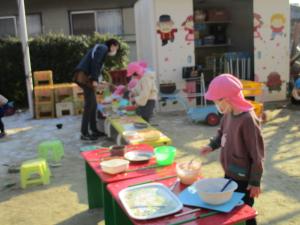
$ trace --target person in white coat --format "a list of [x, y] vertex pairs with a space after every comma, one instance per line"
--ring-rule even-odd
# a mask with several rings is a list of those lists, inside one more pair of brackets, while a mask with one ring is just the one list
[[127, 76], [137, 80], [137, 84], [132, 88], [131, 93], [133, 103], [137, 106], [137, 115], [141, 116], [145, 121], [149, 122], [151, 117], [153, 116], [153, 113], [157, 99], [158, 91], [156, 85], [156, 73], [147, 68], [146, 62], [138, 61], [137, 62], [133, 62], [128, 65], [127, 72]]

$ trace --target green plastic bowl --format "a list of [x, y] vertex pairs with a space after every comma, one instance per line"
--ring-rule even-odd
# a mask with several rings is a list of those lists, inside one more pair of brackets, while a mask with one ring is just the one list
[[172, 146], [159, 146], [161, 147], [156, 147], [154, 150], [154, 152], [156, 159], [157, 164], [163, 166], [172, 164], [174, 161], [176, 153], [176, 148]]

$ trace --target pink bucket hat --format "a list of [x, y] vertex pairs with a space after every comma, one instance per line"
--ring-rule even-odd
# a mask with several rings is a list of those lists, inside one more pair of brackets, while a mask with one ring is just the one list
[[206, 99], [214, 101], [215, 100], [226, 99], [236, 108], [242, 111], [249, 111], [253, 109], [253, 107], [251, 103], [244, 98], [242, 91], [243, 87], [242, 84], [239, 79], [230, 74], [222, 74], [213, 79], [210, 84], [208, 90], [205, 95]]
[[129, 77], [133, 75], [135, 73], [136, 73], [140, 76], [143, 76], [146, 68], [147, 68], [147, 64], [146, 62], [141, 60], [142, 61], [138, 61], [130, 63], [127, 68], [127, 77]]

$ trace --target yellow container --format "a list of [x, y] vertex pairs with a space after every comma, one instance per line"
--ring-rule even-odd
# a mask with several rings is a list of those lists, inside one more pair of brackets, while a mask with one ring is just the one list
[[263, 90], [261, 89], [243, 89], [242, 91], [244, 96], [246, 97], [255, 96], [259, 96], [263, 94]]
[[241, 80], [241, 82], [243, 86], [243, 93], [245, 97], [256, 96], [262, 95], [263, 93], [263, 83], [259, 82], [252, 81], [246, 80]]
[[242, 84], [244, 89], [262, 89], [263, 87], [263, 83], [259, 82], [252, 81], [248, 80], [240, 80]]
[[256, 112], [257, 117], [261, 118], [263, 114], [263, 108], [264, 110], [263, 103], [258, 102], [254, 101], [250, 101], [254, 108], [255, 114]]

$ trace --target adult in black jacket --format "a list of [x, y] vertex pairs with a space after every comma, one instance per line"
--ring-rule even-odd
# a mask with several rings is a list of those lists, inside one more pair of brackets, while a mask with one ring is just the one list
[[[110, 39], [103, 44], [97, 44], [87, 52], [75, 69], [74, 76], [74, 81], [83, 89], [84, 97], [84, 110], [82, 118], [81, 131], [81, 140], [95, 140], [100, 137], [105, 135], [105, 134], [97, 130], [96, 121], [96, 115], [97, 105], [95, 92], [95, 88], [100, 87], [99, 82], [105, 59], [108, 56], [114, 56], [117, 54], [120, 45], [118, 41], [114, 39]], [[90, 134], [89, 129], [91, 132]]]

